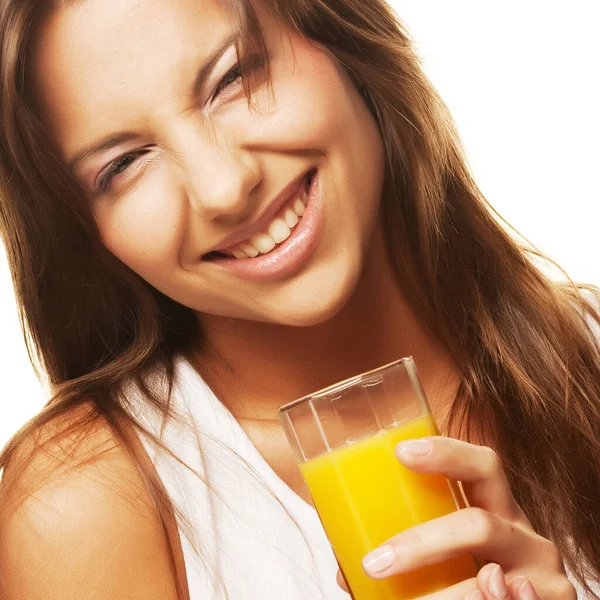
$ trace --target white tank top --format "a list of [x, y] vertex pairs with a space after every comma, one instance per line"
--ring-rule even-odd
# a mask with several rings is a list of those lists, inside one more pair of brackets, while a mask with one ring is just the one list
[[[191, 600], [349, 600], [349, 596], [339, 588], [336, 581], [337, 563], [315, 509], [295, 493], [273, 470], [258, 451], [241, 426], [185, 358], [176, 359], [172, 407], [181, 417], [181, 423], [170, 421], [161, 433], [161, 415], [149, 408], [147, 402], [134, 400], [135, 389], [131, 388], [127, 394], [137, 412], [136, 417], [154, 433], [185, 463], [208, 481], [208, 487], [201, 478], [145, 437], [142, 441], [173, 503], [190, 525], [176, 514]], [[162, 384], [159, 380], [152, 380], [154, 390]], [[578, 599], [587, 598], [578, 588]]]
[[[172, 406], [183, 418], [183, 423], [168, 422], [161, 438], [167, 447], [207, 480], [213, 491], [200, 478], [144, 437], [142, 441], [173, 503], [189, 521], [191, 529], [187, 532], [182, 519], [177, 518], [191, 600], [329, 600], [349, 600], [336, 583], [337, 562], [320, 523], [316, 510], [299, 496], [273, 471], [228, 409], [222, 404], [187, 360], [179, 357], [175, 364], [175, 383], [172, 396]], [[160, 433], [161, 417], [146, 410], [135, 415], [155, 434]], [[135, 405], [148, 407], [148, 402], [131, 403]]]

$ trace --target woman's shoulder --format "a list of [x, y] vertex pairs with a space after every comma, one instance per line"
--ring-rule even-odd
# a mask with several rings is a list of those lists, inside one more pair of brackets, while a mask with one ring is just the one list
[[162, 525], [142, 477], [129, 453], [105, 420], [94, 414], [91, 403], [81, 406], [37, 431], [20, 444], [5, 469], [0, 487], [0, 564], [3, 572], [0, 578], [0, 598], [85, 598], [95, 599], [119, 597], [153, 599], [176, 598], [174, 581]]

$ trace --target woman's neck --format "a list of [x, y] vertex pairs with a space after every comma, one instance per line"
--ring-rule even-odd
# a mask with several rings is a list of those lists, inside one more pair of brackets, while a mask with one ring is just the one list
[[204, 350], [194, 355], [198, 370], [220, 399], [238, 420], [275, 420], [277, 408], [288, 402], [341, 380], [409, 355], [415, 358], [424, 387], [442, 430], [445, 413], [456, 392], [459, 380], [456, 367], [444, 347], [418, 320], [395, 283], [384, 256], [383, 245], [371, 252], [356, 290], [342, 310], [328, 321], [315, 326], [302, 328], [269, 324], [205, 315], [199, 316], [205, 341]]

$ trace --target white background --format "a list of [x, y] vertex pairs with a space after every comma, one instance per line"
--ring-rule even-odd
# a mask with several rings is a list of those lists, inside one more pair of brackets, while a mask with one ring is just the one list
[[[479, 185], [500, 214], [534, 244], [559, 262], [573, 279], [600, 284], [598, 225], [600, 141], [600, 84], [600, 37], [597, 33], [598, 0], [545, 1], [507, 0], [492, 3], [479, 0], [396, 0], [391, 3], [406, 22], [418, 46], [425, 70], [453, 112]], [[0, 366], [2, 375], [0, 393], [0, 447], [7, 441], [10, 435], [42, 406], [46, 394], [33, 375], [19, 328], [12, 289], [4, 255], [0, 252]]]

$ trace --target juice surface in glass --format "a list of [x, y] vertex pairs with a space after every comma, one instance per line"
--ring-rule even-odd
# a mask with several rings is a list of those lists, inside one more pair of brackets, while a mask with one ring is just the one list
[[444, 589], [477, 574], [475, 563], [470, 554], [383, 580], [373, 580], [364, 573], [361, 563], [363, 556], [393, 536], [410, 527], [455, 511], [457, 507], [448, 480], [440, 475], [418, 474], [404, 467], [395, 456], [394, 449], [399, 441], [438, 434], [433, 421], [424, 416], [399, 426], [381, 431], [369, 438], [332, 451], [301, 464], [300, 467], [323, 525], [355, 600], [406, 600]]

